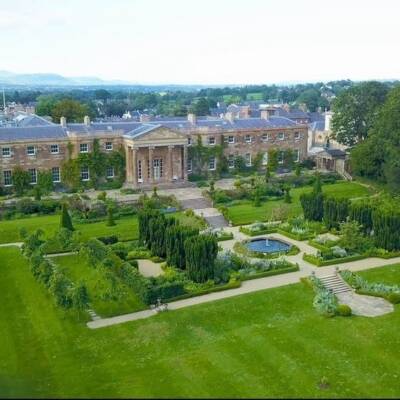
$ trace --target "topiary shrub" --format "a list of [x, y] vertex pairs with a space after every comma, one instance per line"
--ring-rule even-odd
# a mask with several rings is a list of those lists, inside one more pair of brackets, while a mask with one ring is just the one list
[[337, 311], [338, 315], [346, 317], [352, 315], [352, 311], [350, 307], [348, 305], [344, 304], [339, 304], [337, 307]]
[[387, 299], [390, 303], [394, 304], [396, 304], [400, 303], [400, 293], [396, 292], [392, 292], [394, 293], [390, 293], [387, 297]]
[[97, 239], [106, 245], [110, 245], [114, 244], [118, 242], [118, 237], [115, 235], [109, 235], [111, 236], [99, 237]]

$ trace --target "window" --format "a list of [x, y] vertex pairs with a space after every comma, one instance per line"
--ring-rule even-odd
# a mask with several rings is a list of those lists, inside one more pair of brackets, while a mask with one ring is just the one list
[[89, 149], [89, 147], [87, 143], [81, 143], [80, 146], [80, 153], [87, 153]]
[[299, 149], [295, 149], [293, 153], [293, 158], [294, 162], [299, 162], [300, 160], [300, 153]]
[[163, 159], [159, 158], [161, 159], [153, 159], [153, 178], [157, 180], [163, 177]]
[[30, 176], [30, 184], [36, 184], [37, 182], [37, 174], [36, 169], [29, 169], [28, 172]]
[[267, 165], [268, 163], [268, 154], [266, 151], [263, 155], [262, 160], [262, 165]]
[[267, 134], [263, 134], [261, 138], [262, 142], [267, 142], [269, 139], [269, 135]]
[[51, 171], [52, 175], [52, 181], [55, 183], [57, 183], [61, 181], [60, 178], [60, 168], [58, 167], [53, 167]]
[[89, 172], [89, 168], [86, 166], [85, 166], [81, 168], [81, 180], [84, 181], [88, 181], [90, 179]]
[[192, 144], [192, 140], [191, 137], [188, 137], [187, 142], [188, 145], [191, 145]]
[[59, 145], [57, 144], [53, 144], [50, 146], [50, 150], [51, 154], [59, 154]]
[[281, 131], [278, 135], [278, 139], [280, 140], [284, 140], [285, 138], [285, 134], [282, 132]]
[[252, 164], [251, 153], [246, 153], [245, 156], [245, 160], [246, 166], [250, 167]]
[[106, 142], [105, 144], [105, 148], [107, 151], [111, 151], [113, 150], [113, 146], [112, 142]]
[[190, 158], [188, 158], [187, 163], [187, 171], [190, 172], [192, 171], [192, 159]]
[[250, 135], [246, 135], [245, 138], [245, 142], [247, 143], [251, 143], [252, 141], [252, 137]]
[[140, 159], [138, 162], [138, 181], [142, 182], [143, 178], [142, 173], [142, 162]]
[[231, 153], [228, 157], [228, 167], [230, 168], [234, 168], [235, 166], [235, 156], [232, 154]]
[[279, 164], [283, 164], [284, 163], [285, 153], [284, 151], [279, 151], [278, 154], [278, 162]]
[[209, 160], [209, 170], [215, 170], [216, 166], [216, 158], [214, 157], [210, 157]]
[[112, 167], [107, 167], [106, 172], [106, 177], [109, 178], [114, 178], [114, 168]]
[[230, 144], [234, 144], [235, 142], [235, 137], [233, 136], [228, 136], [228, 143]]
[[34, 156], [36, 153], [36, 151], [35, 146], [27, 146], [26, 150], [26, 154], [30, 156]]
[[3, 178], [4, 186], [11, 186], [12, 184], [12, 171], [10, 170], [4, 170], [3, 173]]
[[299, 140], [300, 138], [300, 132], [295, 132], [294, 136], [295, 140]]
[[215, 145], [215, 137], [208, 137], [208, 144], [211, 145]]
[[11, 157], [12, 153], [11, 152], [11, 148], [9, 147], [3, 147], [2, 150], [2, 156], [5, 157]]

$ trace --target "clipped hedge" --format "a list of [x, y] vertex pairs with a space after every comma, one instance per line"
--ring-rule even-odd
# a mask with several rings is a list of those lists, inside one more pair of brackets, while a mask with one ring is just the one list
[[283, 274], [288, 273], [295, 272], [299, 270], [299, 268], [298, 264], [294, 264], [293, 266], [285, 268], [277, 269], [272, 269], [274, 270], [260, 272], [252, 275], [248, 275], [243, 277], [241, 277], [241, 281], [251, 280], [266, 277]]
[[318, 257], [314, 255], [305, 253], [303, 255], [303, 260], [308, 262], [319, 267], [322, 266], [326, 266], [338, 264], [342, 263], [355, 261], [364, 259], [369, 257], [362, 255], [356, 255], [339, 258], [335, 259], [327, 260], [322, 260]]
[[253, 231], [245, 227], [241, 226], [239, 229], [239, 231], [249, 236], [255, 236], [272, 233], [277, 233], [277, 228], [275, 227], [269, 227], [261, 230], [255, 231]]
[[278, 228], [277, 231], [277, 233], [281, 234], [287, 237], [295, 240], [302, 241], [316, 237], [314, 232], [302, 233], [304, 234], [289, 232], [280, 228]]

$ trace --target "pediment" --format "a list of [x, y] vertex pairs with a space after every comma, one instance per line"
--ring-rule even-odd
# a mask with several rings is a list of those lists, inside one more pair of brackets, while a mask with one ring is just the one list
[[139, 142], [142, 141], [158, 141], [184, 139], [186, 139], [186, 135], [180, 132], [164, 127], [158, 127], [137, 137], [134, 138], [134, 140]]

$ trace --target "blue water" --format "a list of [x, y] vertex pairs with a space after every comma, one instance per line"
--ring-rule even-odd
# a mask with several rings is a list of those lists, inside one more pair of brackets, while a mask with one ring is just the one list
[[274, 239], [268, 239], [268, 245], [267, 245], [265, 237], [264, 239], [256, 239], [249, 242], [246, 245], [247, 248], [252, 251], [265, 253], [284, 252], [288, 251], [291, 247], [290, 245], [278, 240]]

